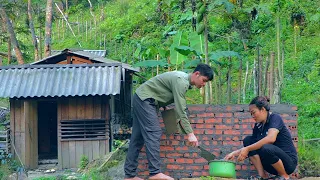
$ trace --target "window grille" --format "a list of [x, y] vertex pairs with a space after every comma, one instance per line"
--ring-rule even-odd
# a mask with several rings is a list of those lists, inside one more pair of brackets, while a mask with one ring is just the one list
[[59, 124], [59, 135], [62, 141], [79, 140], [104, 140], [109, 139], [109, 127], [106, 120], [104, 119], [86, 119], [84, 120], [62, 120]]

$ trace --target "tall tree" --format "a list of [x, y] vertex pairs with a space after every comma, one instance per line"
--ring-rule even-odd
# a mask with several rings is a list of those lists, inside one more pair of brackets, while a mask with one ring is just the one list
[[35, 33], [34, 25], [33, 22], [32, 13], [31, 0], [28, 0], [28, 12], [29, 26], [31, 33], [32, 37], [32, 41], [34, 48], [34, 61], [40, 60], [39, 59], [39, 52], [38, 45]]
[[24, 64], [24, 61], [22, 53], [19, 47], [19, 46], [14, 30], [11, 22], [7, 15], [7, 13], [1, 3], [0, 5], [0, 14], [4, 23], [2, 24], [7, 27], [6, 28], [10, 36], [10, 39], [16, 54], [18, 62], [18, 64]]
[[46, 18], [45, 35], [45, 42], [44, 51], [45, 57], [47, 57], [51, 55], [51, 42], [52, 26], [52, 21], [53, 5], [53, 0], [47, 0], [46, 13]]

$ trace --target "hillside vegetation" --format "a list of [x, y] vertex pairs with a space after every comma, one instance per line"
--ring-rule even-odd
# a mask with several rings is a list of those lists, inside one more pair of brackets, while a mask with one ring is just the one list
[[[52, 31], [52, 49], [61, 50], [66, 48], [81, 49], [107, 49], [107, 58], [127, 63], [141, 68], [140, 74], [146, 78], [135, 77], [138, 84], [159, 73], [171, 70], [179, 70], [190, 71], [195, 64], [206, 61], [205, 40], [208, 39], [208, 56], [207, 60], [215, 69], [216, 74], [212, 86], [212, 104], [233, 104], [238, 103], [247, 104], [257, 93], [253, 70], [258, 61], [258, 54], [261, 59], [263, 72], [272, 58], [272, 52], [274, 52], [275, 74], [281, 74], [277, 77], [281, 85], [279, 96], [279, 102], [297, 105], [299, 117], [298, 123], [300, 166], [302, 175], [315, 175], [320, 166], [320, 153], [316, 149], [320, 143], [302, 142], [306, 139], [320, 138], [320, 10], [319, 6], [320, 0], [237, 0], [203, 0], [160, 0], [156, 1], [146, 0], [122, 0], [94, 1], [91, 8], [87, 0], [69, 1], [68, 8], [61, 2], [54, 3], [54, 15]], [[25, 7], [27, 3], [17, 2], [18, 6], [13, 6], [8, 3], [6, 7], [9, 14], [14, 21], [15, 31], [26, 62], [34, 62], [32, 41], [26, 21]], [[41, 32], [43, 39], [45, 16], [45, 1], [41, 0], [33, 1], [34, 21], [37, 33]], [[188, 103], [203, 103], [203, 96], [199, 90], [191, 90], [188, 94]], [[67, 16], [76, 37], [74, 37], [56, 6], [60, 7], [63, 12]], [[1, 34], [0, 52], [7, 52], [6, 36]], [[270, 96], [269, 86], [263, 85], [262, 94]], [[3, 64], [7, 65], [7, 58], [3, 57]], [[206, 6], [206, 10], [201, 9], [201, 4]], [[13, 60], [11, 64], [18, 63]]]

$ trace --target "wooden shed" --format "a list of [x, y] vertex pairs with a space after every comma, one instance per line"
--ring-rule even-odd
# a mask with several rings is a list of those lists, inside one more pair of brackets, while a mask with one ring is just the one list
[[66, 50], [37, 62], [28, 65], [8, 66], [0, 67], [0, 97], [10, 97], [10, 117], [11, 141], [13, 146], [17, 153], [14, 153], [28, 169], [37, 168], [39, 160], [44, 159], [56, 159], [60, 168], [77, 168], [81, 158], [84, 155], [88, 157], [89, 161], [102, 157], [110, 152], [112, 139], [112, 120], [121, 115], [123, 119], [130, 120], [131, 114], [132, 74], [138, 70], [120, 62], [109, 60], [94, 53], [86, 51], [73, 51], [66, 49]]

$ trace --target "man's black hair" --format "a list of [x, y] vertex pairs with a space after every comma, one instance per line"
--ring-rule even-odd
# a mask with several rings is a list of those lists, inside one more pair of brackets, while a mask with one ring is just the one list
[[211, 67], [209, 65], [201, 63], [202, 64], [198, 64], [196, 68], [195, 67], [194, 72], [199, 71], [200, 73], [200, 75], [205, 76], [207, 77], [210, 82], [213, 78], [213, 71]]

